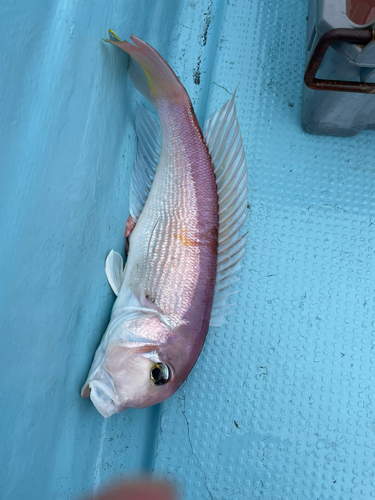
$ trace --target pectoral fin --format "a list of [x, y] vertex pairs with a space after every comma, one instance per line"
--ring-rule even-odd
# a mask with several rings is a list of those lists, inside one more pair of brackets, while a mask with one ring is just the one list
[[121, 255], [113, 250], [109, 254], [106, 259], [105, 268], [105, 272], [109, 283], [114, 293], [118, 296], [123, 282], [125, 273], [124, 270], [123, 260]]

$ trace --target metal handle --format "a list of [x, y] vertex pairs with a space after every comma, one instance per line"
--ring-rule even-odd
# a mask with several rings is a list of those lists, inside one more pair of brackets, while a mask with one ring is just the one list
[[315, 48], [312, 54], [306, 69], [304, 77], [305, 84], [311, 89], [347, 92], [351, 92], [375, 94], [375, 83], [358, 82], [317, 79], [315, 76], [318, 70], [326, 52], [330, 45], [336, 42], [343, 42], [360, 45], [366, 45], [374, 39], [374, 32], [369, 29], [356, 29], [340, 28], [331, 30], [322, 35]]

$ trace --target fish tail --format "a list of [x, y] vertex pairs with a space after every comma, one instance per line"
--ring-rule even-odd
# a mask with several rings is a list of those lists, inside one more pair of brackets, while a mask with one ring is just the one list
[[130, 37], [134, 45], [126, 41], [121, 41], [114, 32], [110, 30], [111, 39], [106, 41], [111, 43], [117, 46], [126, 52], [131, 58], [131, 64], [129, 68], [129, 75], [134, 85], [140, 93], [146, 97], [156, 108], [158, 101], [167, 99], [182, 104], [190, 101], [185, 89], [165, 60], [160, 55], [160, 54], [144, 41], [134, 35]]

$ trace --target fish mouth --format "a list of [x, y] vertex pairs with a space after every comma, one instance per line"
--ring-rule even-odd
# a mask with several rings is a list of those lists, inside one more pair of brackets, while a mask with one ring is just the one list
[[92, 402], [101, 415], [106, 419], [118, 411], [116, 403], [117, 399], [114, 381], [108, 371], [104, 368], [102, 368], [95, 378], [87, 381], [82, 390], [86, 396], [89, 396]]
[[116, 395], [111, 391], [107, 385], [102, 382], [98, 380], [91, 380], [88, 385], [90, 389], [90, 398], [92, 402], [100, 414], [105, 418], [109, 417], [115, 413], [117, 413], [116, 399]]

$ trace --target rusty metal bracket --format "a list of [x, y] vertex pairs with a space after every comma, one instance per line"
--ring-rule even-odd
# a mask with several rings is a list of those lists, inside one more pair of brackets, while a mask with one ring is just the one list
[[305, 84], [311, 89], [347, 92], [368, 93], [375, 94], [375, 83], [358, 82], [317, 79], [315, 76], [327, 50], [334, 42], [342, 42], [360, 45], [366, 45], [374, 39], [375, 35], [373, 31], [369, 29], [358, 29], [340, 28], [331, 30], [322, 35], [315, 48], [311, 56], [305, 72], [304, 79]]

